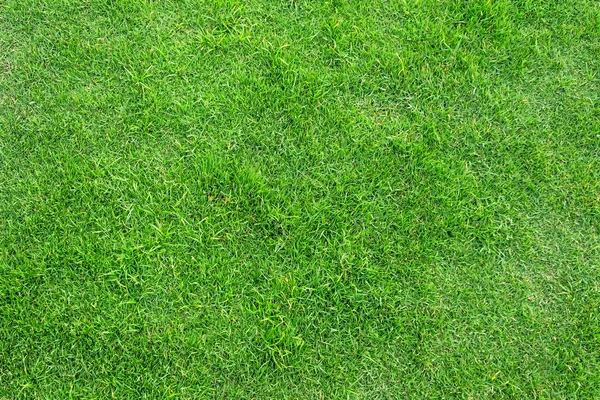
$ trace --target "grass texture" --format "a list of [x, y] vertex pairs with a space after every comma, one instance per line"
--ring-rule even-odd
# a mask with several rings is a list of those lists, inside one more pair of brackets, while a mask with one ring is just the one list
[[0, 399], [88, 398], [365, 399], [437, 398], [600, 399], [600, 3], [594, 0], [247, 0], [0, 0]]

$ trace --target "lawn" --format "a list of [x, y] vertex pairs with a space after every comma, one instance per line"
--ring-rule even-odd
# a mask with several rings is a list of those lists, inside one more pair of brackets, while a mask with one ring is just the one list
[[595, 0], [0, 0], [0, 399], [135, 398], [312, 399], [481, 399], [485, 398], [600, 399], [600, 3]]

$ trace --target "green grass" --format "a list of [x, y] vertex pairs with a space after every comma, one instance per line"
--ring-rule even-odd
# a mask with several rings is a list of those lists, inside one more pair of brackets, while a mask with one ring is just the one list
[[0, 0], [0, 399], [37, 398], [320, 398], [600, 399], [600, 5], [595, 0], [318, 0]]

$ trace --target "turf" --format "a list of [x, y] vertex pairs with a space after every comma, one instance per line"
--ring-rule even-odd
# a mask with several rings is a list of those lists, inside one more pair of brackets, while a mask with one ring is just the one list
[[440, 398], [591, 399], [600, 397], [600, 5], [596, 0], [321, 0], [0, 0], [0, 399], [37, 398]]

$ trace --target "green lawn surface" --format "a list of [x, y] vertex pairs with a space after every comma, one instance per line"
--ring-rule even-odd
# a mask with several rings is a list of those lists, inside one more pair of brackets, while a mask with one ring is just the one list
[[600, 399], [600, 2], [593, 0], [0, 0], [0, 399], [168, 399]]

